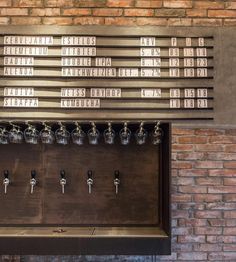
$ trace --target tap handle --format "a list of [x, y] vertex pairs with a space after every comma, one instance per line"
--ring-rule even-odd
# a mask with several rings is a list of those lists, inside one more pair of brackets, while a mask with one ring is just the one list
[[120, 178], [120, 174], [119, 170], [115, 170], [114, 174], [115, 178], [115, 179], [119, 179]]
[[88, 179], [92, 179], [92, 175], [93, 173], [90, 169], [87, 173], [88, 177]]
[[8, 170], [4, 170], [4, 177], [5, 179], [9, 177], [9, 171]]
[[63, 170], [61, 170], [60, 173], [61, 178], [64, 179], [65, 179], [65, 171]]
[[34, 179], [35, 179], [36, 173], [35, 169], [34, 171], [33, 169], [31, 172], [31, 178]]

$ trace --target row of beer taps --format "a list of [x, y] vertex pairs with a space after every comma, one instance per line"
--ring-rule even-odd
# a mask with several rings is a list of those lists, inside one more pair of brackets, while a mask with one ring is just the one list
[[[61, 186], [61, 193], [64, 194], [65, 192], [65, 187], [67, 183], [66, 174], [65, 170], [61, 170], [60, 172], [60, 176], [59, 183]], [[92, 170], [88, 170], [87, 174], [87, 178], [88, 192], [90, 195], [92, 192], [92, 187], [94, 183], [93, 172]], [[33, 194], [35, 186], [37, 185], [36, 172], [37, 171], [33, 170], [31, 171], [30, 186], [30, 193]], [[120, 182], [120, 174], [119, 170], [115, 170], [114, 173], [114, 178], [113, 183], [115, 187], [115, 193], [118, 194]], [[7, 194], [7, 189], [10, 183], [9, 175], [9, 171], [7, 170], [5, 170], [3, 174], [4, 176], [3, 182], [4, 188], [4, 193]]]

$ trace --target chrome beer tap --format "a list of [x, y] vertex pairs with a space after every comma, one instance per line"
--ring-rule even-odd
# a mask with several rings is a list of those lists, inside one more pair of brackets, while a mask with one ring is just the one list
[[30, 181], [31, 191], [30, 190], [31, 194], [33, 194], [34, 188], [35, 185], [36, 187], [37, 182], [36, 178], [35, 180], [36, 172], [37, 171], [33, 170], [31, 172], [31, 177]]
[[62, 188], [62, 194], [66, 193], [65, 192], [65, 186], [67, 182], [65, 176], [65, 172], [66, 171], [62, 170], [60, 172], [61, 179], [60, 180], [60, 184]]
[[10, 183], [9, 176], [9, 171], [7, 170], [5, 170], [4, 173], [3, 186], [4, 184], [4, 193], [7, 194], [7, 188]]
[[90, 195], [91, 194], [93, 182], [92, 176], [92, 172], [90, 169], [87, 174], [88, 176], [87, 183], [88, 187], [88, 191]]
[[120, 174], [119, 170], [116, 170], [114, 173], [114, 178], [115, 176], [114, 180], [115, 192], [117, 195], [118, 193], [120, 182]]

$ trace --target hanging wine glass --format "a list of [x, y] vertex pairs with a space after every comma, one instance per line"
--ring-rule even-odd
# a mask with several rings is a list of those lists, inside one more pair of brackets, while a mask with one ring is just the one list
[[126, 121], [124, 124], [124, 127], [120, 130], [119, 134], [121, 143], [123, 145], [128, 145], [130, 143], [131, 133], [130, 128], [129, 130], [128, 126]]
[[76, 128], [72, 131], [71, 135], [73, 143], [78, 145], [82, 145], [84, 144], [84, 140], [86, 136], [85, 132], [82, 129], [80, 125], [76, 122], [75, 121]]
[[31, 144], [38, 144], [39, 138], [39, 132], [34, 125], [29, 124], [31, 123], [26, 122], [26, 123], [28, 127], [25, 129], [24, 134], [25, 142]]
[[0, 144], [8, 144], [9, 142], [9, 134], [5, 127], [0, 127]]
[[44, 121], [43, 123], [44, 127], [41, 131], [40, 134], [41, 142], [44, 144], [53, 144], [55, 140], [55, 136], [53, 131], [51, 130], [51, 126], [47, 125]]
[[160, 122], [161, 121], [157, 122], [154, 128], [154, 131], [152, 133], [152, 144], [154, 145], [158, 145], [162, 142], [163, 136], [164, 135], [163, 131], [160, 127]]
[[147, 132], [143, 127], [144, 123], [142, 122], [141, 121], [139, 128], [135, 133], [136, 142], [138, 145], [142, 145], [145, 144], [147, 136]]
[[70, 133], [66, 130], [66, 126], [64, 125], [60, 122], [59, 123], [57, 123], [61, 126], [56, 130], [55, 134], [56, 138], [56, 142], [59, 144], [63, 145], [67, 145], [69, 142], [70, 137]]
[[89, 144], [93, 145], [97, 145], [98, 144], [99, 136], [100, 138], [100, 133], [99, 131], [96, 127], [95, 123], [93, 122], [91, 123], [92, 127], [88, 132], [88, 134]]
[[112, 130], [112, 126], [110, 122], [108, 124], [108, 129], [105, 130], [103, 134], [105, 143], [108, 144], [114, 144], [115, 134], [115, 132], [113, 128]]
[[20, 126], [13, 124], [15, 123], [10, 122], [11, 126], [12, 124], [12, 128], [9, 132], [9, 142], [12, 143], [17, 144], [22, 143], [24, 139], [24, 135], [22, 131], [20, 130]]

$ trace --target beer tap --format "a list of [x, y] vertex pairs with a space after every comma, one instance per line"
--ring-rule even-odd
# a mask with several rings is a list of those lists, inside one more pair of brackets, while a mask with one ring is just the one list
[[114, 178], [115, 176], [114, 181], [115, 190], [116, 194], [118, 194], [119, 187], [120, 183], [120, 174], [119, 170], [116, 170], [114, 173]]
[[4, 184], [4, 193], [7, 194], [7, 188], [10, 183], [9, 176], [9, 171], [7, 170], [5, 170], [4, 173], [3, 186]]
[[67, 181], [66, 180], [65, 176], [65, 172], [66, 171], [62, 170], [60, 172], [61, 179], [60, 180], [60, 184], [62, 188], [62, 194], [64, 194], [65, 190], [65, 186]]
[[88, 187], [88, 191], [90, 195], [91, 194], [93, 182], [92, 176], [92, 172], [90, 169], [87, 174], [88, 176], [87, 183]]
[[30, 187], [31, 185], [31, 194], [33, 194], [34, 188], [35, 185], [36, 187], [37, 182], [35, 178], [36, 174], [36, 172], [37, 171], [33, 170], [31, 172]]

